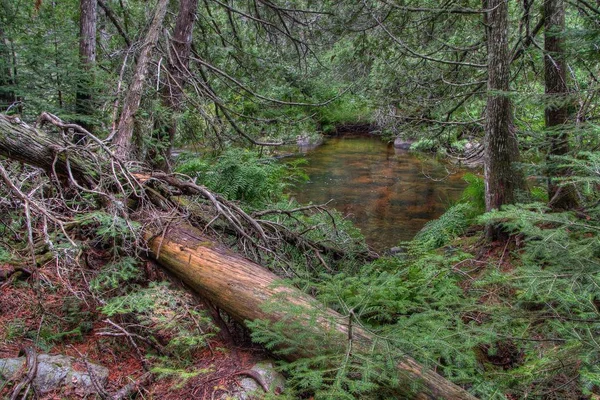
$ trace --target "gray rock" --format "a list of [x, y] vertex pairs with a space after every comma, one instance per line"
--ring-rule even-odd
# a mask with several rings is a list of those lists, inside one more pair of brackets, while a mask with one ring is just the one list
[[[266, 360], [256, 363], [251, 369], [251, 371], [255, 371], [261, 377], [263, 381], [272, 393], [281, 393], [285, 387], [285, 379], [282, 374], [281, 374], [274, 369], [274, 365], [272, 361]], [[249, 377], [245, 377], [239, 381], [239, 389], [230, 394], [230, 398], [242, 400], [261, 399], [264, 395], [264, 391], [262, 387], [255, 379]]]
[[[69, 356], [40, 354], [37, 358], [37, 369], [35, 377], [33, 381], [33, 386], [38, 393], [42, 394], [63, 388], [72, 388], [84, 393], [93, 393], [97, 392], [91, 376], [86, 367], [83, 367], [83, 371], [74, 370], [73, 363], [77, 360]], [[25, 356], [20, 358], [0, 359], [0, 385], [4, 384], [8, 380], [20, 378], [21, 373], [26, 373]], [[100, 387], [104, 388], [108, 380], [109, 370], [105, 367], [94, 364], [88, 363], [94, 380]]]
[[411, 147], [414, 142], [414, 140], [408, 140], [397, 137], [394, 141], [394, 147], [398, 149], [406, 150], [410, 150]]
[[397, 246], [398, 247], [393, 247], [389, 249], [389, 254], [392, 255], [396, 255], [408, 253], [406, 248]]

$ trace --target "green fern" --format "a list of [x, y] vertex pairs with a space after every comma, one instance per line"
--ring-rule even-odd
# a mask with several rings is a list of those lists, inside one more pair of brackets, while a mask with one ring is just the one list
[[415, 237], [414, 241], [419, 243], [425, 250], [432, 250], [442, 246], [451, 240], [464, 232], [470, 223], [469, 215], [473, 214], [473, 209], [471, 205], [467, 203], [459, 203], [449, 208], [439, 219], [428, 222]]
[[223, 195], [230, 200], [239, 200], [253, 206], [260, 206], [283, 199], [285, 188], [294, 181], [306, 178], [298, 167], [301, 160], [287, 165], [271, 160], [260, 159], [256, 153], [246, 150], [233, 148], [226, 151], [217, 158], [216, 162], [212, 163], [196, 158], [190, 158], [177, 167], [177, 171], [195, 177], [210, 189]]
[[466, 173], [463, 178], [468, 185], [463, 191], [460, 200], [461, 203], [469, 203], [472, 207], [472, 216], [480, 215], [485, 212], [485, 185], [482, 177], [470, 173]]

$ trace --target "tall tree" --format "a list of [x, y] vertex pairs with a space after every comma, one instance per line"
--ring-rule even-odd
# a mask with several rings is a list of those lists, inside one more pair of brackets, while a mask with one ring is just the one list
[[[499, 209], [502, 205], [513, 203], [515, 198], [515, 190], [519, 184], [519, 176], [514, 169], [513, 163], [518, 159], [518, 149], [512, 123], [511, 101], [508, 96], [510, 73], [510, 62], [508, 42], [508, 9], [507, 0], [488, 0], [485, 5], [488, 11], [486, 16], [488, 57], [487, 101], [485, 123], [485, 137], [484, 144], [485, 150], [484, 165], [486, 210]], [[494, 239], [499, 234], [499, 228], [489, 225], [487, 234], [490, 239]]]
[[155, 10], [152, 22], [144, 39], [141, 50], [138, 57], [134, 76], [124, 102], [116, 133], [113, 139], [113, 143], [115, 147], [115, 154], [122, 159], [130, 158], [130, 154], [134, 125], [134, 118], [135, 114], [138, 110], [143, 92], [148, 66], [152, 56], [152, 52], [157, 43], [162, 24], [165, 17], [169, 0], [158, 0]]
[[569, 153], [568, 136], [564, 126], [569, 122], [569, 106], [567, 102], [568, 92], [564, 44], [565, 12], [563, 0], [544, 0], [544, 6], [545, 21], [544, 42], [545, 91], [548, 103], [545, 109], [545, 122], [546, 128], [549, 133], [550, 146], [548, 163], [549, 167], [548, 172], [549, 176], [548, 191], [551, 207], [558, 209], [572, 209], [578, 205], [576, 194], [572, 186], [559, 186], [552, 179], [559, 175], [563, 175], [567, 172], [553, 166], [554, 162], [551, 158], [556, 155], [560, 156]]
[[[80, 0], [80, 22], [79, 45], [79, 60], [80, 66], [79, 77], [76, 96], [76, 113], [82, 116], [88, 116], [93, 114], [94, 107], [92, 105], [92, 87], [94, 82], [93, 71], [93, 67], [96, 61], [96, 36], [97, 14], [97, 0]], [[87, 130], [91, 130], [91, 125], [88, 118], [83, 117], [80, 122]]]
[[158, 131], [159, 150], [150, 151], [150, 157], [157, 168], [164, 169], [169, 169], [169, 162], [177, 127], [177, 118], [175, 113], [180, 111], [183, 98], [183, 90], [186, 79], [191, 51], [193, 27], [195, 22], [198, 5], [198, 0], [181, 0], [178, 14], [168, 50], [167, 79], [167, 85], [163, 86], [161, 94], [163, 105], [170, 110], [168, 121], [161, 126]]
[[16, 99], [14, 91], [15, 79], [13, 72], [13, 58], [11, 52], [11, 47], [3, 29], [0, 26], [0, 111], [4, 111], [10, 107], [14, 103]]

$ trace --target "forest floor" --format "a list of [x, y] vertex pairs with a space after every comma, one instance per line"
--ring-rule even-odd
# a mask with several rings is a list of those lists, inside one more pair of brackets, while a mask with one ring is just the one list
[[[40, 267], [34, 275], [21, 280], [16, 274], [0, 285], [0, 359], [20, 356], [24, 348], [34, 346], [39, 353], [62, 354], [108, 367], [110, 371], [106, 392], [113, 393], [144, 375], [150, 364], [155, 367], [157, 347], [138, 339], [133, 346], [130, 337], [121, 335], [99, 310], [102, 304], [89, 292], [89, 278], [93, 273], [78, 266], [65, 271], [53, 260]], [[209, 339], [208, 345], [187, 355], [185, 364], [178, 372], [176, 367], [168, 374], [155, 373], [155, 379], [140, 390], [144, 399], [224, 399], [236, 392], [244, 373], [259, 361], [270, 357], [264, 349], [252, 344], [247, 330], [238, 324], [227, 322], [227, 317], [210, 310], [211, 306], [194, 297], [193, 305], [211, 315], [214, 324], [221, 330]], [[519, 265], [523, 245], [521, 235], [514, 235], [503, 241], [485, 243], [482, 237], [483, 226], [472, 226], [464, 235], [438, 251], [459, 250], [474, 256], [454, 266], [453, 270], [462, 277], [458, 284], [465, 293], [473, 290], [487, 269], [493, 268], [510, 276]], [[525, 355], [512, 340], [498, 340], [492, 353], [484, 344], [473, 350], [487, 370], [504, 373], [522, 365]], [[144, 286], [153, 281], [171, 281], [170, 286], [184, 293], [185, 289], [181, 283], [166, 274], [155, 264], [147, 261], [139, 285]], [[476, 302], [483, 305], [491, 305], [515, 294], [503, 292], [507, 287], [500, 286], [496, 288], [487, 286]], [[565, 379], [560, 391], [569, 399], [582, 395], [580, 389], [566, 375], [555, 379]], [[104, 256], [101, 251], [91, 250], [85, 264], [91, 269], [100, 270]], [[473, 312], [462, 315], [463, 322], [481, 325], [490, 316], [483, 312]], [[123, 326], [136, 327], [128, 315], [116, 315], [110, 321]], [[80, 398], [63, 390], [45, 395], [41, 399]], [[15, 383], [0, 388], [0, 398], [9, 398]], [[157, 338], [163, 345], [169, 341], [168, 333], [158, 332]], [[12, 267], [0, 264], [0, 272]], [[504, 393], [508, 399], [517, 399], [509, 393]], [[82, 361], [81, 368], [86, 368]]]
[[[85, 361], [108, 367], [110, 372], [106, 392], [115, 393], [124, 386], [140, 378], [146, 372], [145, 361], [139, 357], [153, 353], [157, 350], [137, 339], [134, 347], [127, 336], [111, 336], [116, 333], [106, 321], [106, 316], [97, 311], [98, 303], [88, 293], [84, 274], [71, 274], [67, 280], [53, 260], [39, 268], [36, 276], [21, 281], [16, 275], [0, 285], [0, 358], [15, 358], [23, 355], [23, 349], [33, 346], [38, 353], [67, 355], [83, 361], [74, 367], [81, 372], [87, 371]], [[185, 371], [199, 371], [197, 375], [188, 378], [176, 377], [162, 377], [143, 387], [141, 391], [143, 398], [168, 399], [215, 399], [224, 398], [238, 388], [238, 383], [244, 376], [240, 372], [248, 369], [258, 361], [266, 358], [265, 351], [251, 344], [248, 333], [237, 326], [226, 324], [226, 329], [232, 329], [227, 335], [217, 334], [210, 339], [209, 346], [189, 355], [190, 364], [186, 366]], [[62, 390], [45, 394], [39, 399], [81, 398], [78, 394]], [[9, 398], [16, 382], [0, 387], [0, 398]], [[164, 273], [152, 265], [149, 276], [165, 278]], [[198, 308], [208, 309], [207, 305], [196, 299]], [[13, 267], [0, 264], [0, 273]], [[120, 324], [125, 317], [118, 317], [113, 320]]]

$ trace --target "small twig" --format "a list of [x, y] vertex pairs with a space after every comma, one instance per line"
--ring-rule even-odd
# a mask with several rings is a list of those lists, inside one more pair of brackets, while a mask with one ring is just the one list
[[148, 370], [148, 367], [147, 362], [143, 356], [132, 335], [126, 330], [125, 329], [108, 318], [107, 319], [103, 321], [111, 325], [117, 329], [121, 332], [127, 337], [134, 348], [145, 370]]
[[142, 387], [146, 386], [152, 382], [154, 378], [152, 372], [146, 372], [140, 377], [136, 380], [124, 386], [112, 396], [112, 400], [120, 400], [128, 398]]
[[97, 380], [96, 375], [91, 366], [87, 360], [87, 357], [82, 354], [78, 349], [71, 345], [70, 347], [75, 350], [83, 361], [86, 366], [87, 371], [91, 381], [97, 393], [101, 398], [103, 400], [107, 400], [109, 397], [108, 393], [104, 389]]

